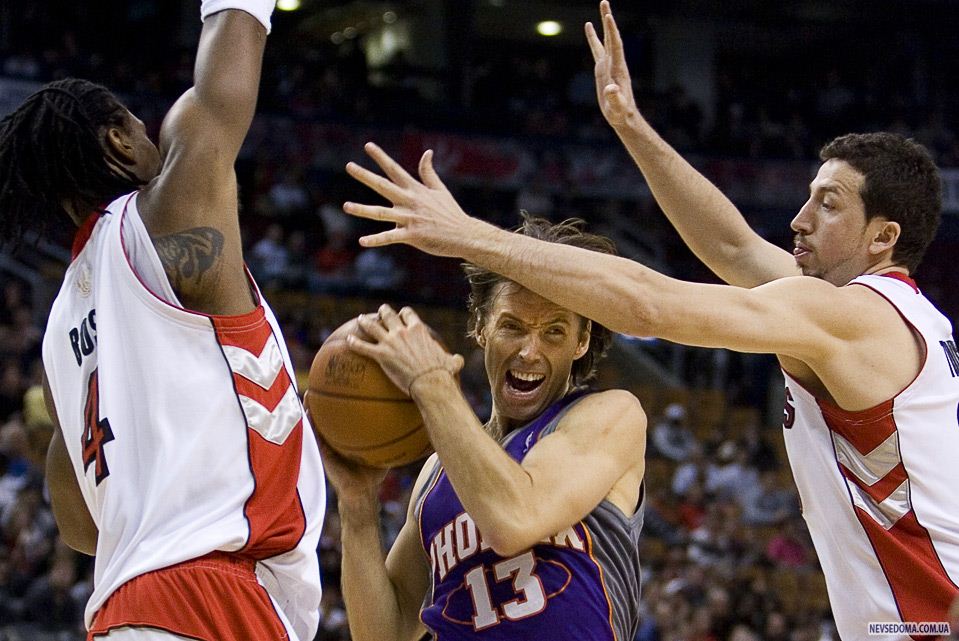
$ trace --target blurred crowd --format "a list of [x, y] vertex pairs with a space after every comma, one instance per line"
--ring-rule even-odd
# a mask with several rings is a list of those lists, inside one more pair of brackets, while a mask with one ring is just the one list
[[[643, 539], [643, 622], [636, 641], [813, 641], [836, 639], [819, 569], [774, 428], [756, 411], [744, 426], [721, 421], [718, 429], [692, 424], [693, 408], [678, 402], [655, 410], [649, 433], [646, 522]], [[261, 109], [295, 121], [337, 122], [355, 130], [374, 125], [491, 133], [520, 140], [547, 139], [611, 142], [613, 137], [596, 109], [591, 67], [584, 51], [551, 55], [498, 48], [479, 48], [464, 61], [455, 102], [438, 101], [450, 79], [409, 64], [401, 55], [382, 68], [370, 69], [356, 40], [338, 47], [301, 45], [294, 40], [269, 48]], [[0, 641], [82, 639], [81, 611], [92, 588], [92, 560], [65, 547], [58, 539], [43, 483], [44, 455], [52, 428], [42, 403], [39, 351], [46, 309], [37, 309], [37, 292], [21, 280], [0, 274]], [[359, 251], [356, 239], [371, 227], [343, 216], [338, 207], [353, 189], [345, 178], [315, 169], [315, 158], [299, 159], [293, 140], [275, 135], [237, 166], [244, 192], [246, 256], [262, 287], [272, 293], [296, 291], [329, 298], [345, 296], [463, 308], [466, 290], [456, 261], [431, 259], [404, 248]], [[637, 72], [637, 94], [646, 115], [671, 143], [685, 151], [740, 158], [813, 159], [821, 142], [852, 127], [893, 129], [926, 143], [944, 166], [959, 166], [959, 147], [949, 106], [892, 90], [879, 67], [830, 69], [821, 79], [799, 74], [794, 85], [756, 81], [760, 69], [719, 61], [715, 105], [700, 105], [679, 86], [658, 92]], [[497, 189], [465, 184], [456, 192], [467, 207], [503, 225], [515, 225], [520, 208], [557, 220], [574, 215], [588, 219], [595, 230], [615, 236], [625, 253], [697, 281], [710, 278], [669, 231], [651, 201], [629, 201], [566, 190], [569, 172], [560, 156], [543, 153], [523, 187]], [[144, 56], [112, 56], [70, 33], [58, 41], [26, 43], [0, 53], [0, 77], [43, 81], [72, 74], [92, 78], [126, 94], [155, 130], [162, 107], [191, 82], [192, 50]], [[319, 551], [325, 588], [319, 641], [349, 640], [339, 583], [340, 530], [333, 497]], [[334, 327], [289, 309], [278, 308], [298, 371], [306, 371], [318, 346]], [[390, 542], [402, 526], [415, 469], [391, 472], [382, 489], [384, 541]], [[489, 399], [481, 360], [473, 356], [463, 377], [464, 389], [479, 417], [489, 415]], [[638, 248], [616, 228], [616, 222], [641, 217], [645, 242]], [[948, 289], [945, 262], [927, 268], [929, 288]], [[728, 385], [755, 392], [747, 373], [734, 371]], [[759, 404], [766, 400], [743, 394], [731, 401]]]
[[[664, 88], [653, 82], [650, 51], [653, 26], [639, 24], [628, 37], [636, 95], [643, 112], [667, 140], [683, 151], [741, 158], [811, 158], [825, 141], [851, 130], [892, 129], [926, 143], [942, 166], [959, 166], [959, 143], [954, 126], [959, 106], [949, 91], [948, 75], [942, 78], [931, 53], [917, 50], [906, 37], [883, 41], [881, 32], [870, 35], [888, 49], [882, 61], [875, 59], [866, 33], [841, 58], [814, 51], [811, 38], [800, 56], [783, 46], [772, 58], [722, 50], [715, 55], [710, 104], [693, 97], [681, 83]], [[549, 47], [520, 43], [475, 42], [456, 54], [455, 67], [445, 69], [412, 64], [410, 54], [401, 48], [373, 67], [368, 61], [362, 36], [333, 43], [300, 30], [295, 23], [278, 16], [267, 53], [260, 110], [287, 114], [298, 119], [342, 122], [353, 125], [410, 126], [522, 136], [537, 136], [594, 141], [613, 139], [596, 106], [591, 60], [584, 42], [582, 47]], [[128, 16], [125, 26], [108, 39], [92, 36], [66, 13], [52, 17], [29, 7], [16, 21], [24, 28], [9, 34], [7, 51], [0, 50], [0, 76], [22, 79], [45, 79], [74, 75], [99, 81], [122, 93], [167, 98], [181, 93], [192, 81], [193, 38], [163, 39], [164, 30], [145, 27], [165, 23], [175, 25], [175, 8], [144, 2], [145, 14]], [[124, 55], [124, 47], [137, 49], [138, 56]]]

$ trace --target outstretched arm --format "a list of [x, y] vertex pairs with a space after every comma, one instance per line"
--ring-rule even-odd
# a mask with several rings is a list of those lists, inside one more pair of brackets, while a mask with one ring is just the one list
[[695, 169], [658, 135], [640, 113], [633, 96], [631, 78], [627, 67], [622, 40], [608, 1], [600, 3], [604, 35], [602, 42], [591, 23], [586, 23], [586, 35], [595, 63], [596, 88], [601, 111], [637, 164], [658, 203], [690, 249], [715, 273], [727, 283], [744, 287], [753, 287], [775, 279], [799, 274], [791, 254], [763, 239], [751, 229], [733, 203], [714, 185]]
[[849, 387], [854, 374], [849, 354], [872, 354], [876, 336], [884, 335], [882, 323], [896, 324], [895, 310], [861, 287], [836, 287], [820, 279], [799, 276], [779, 279], [753, 289], [685, 282], [665, 276], [634, 261], [561, 244], [545, 242], [506, 231], [467, 215], [435, 174], [428, 151], [420, 162], [420, 183], [380, 149], [371, 143], [366, 149], [389, 177], [385, 178], [352, 163], [347, 169], [354, 177], [394, 203], [392, 207], [345, 203], [344, 210], [358, 216], [395, 223], [395, 228], [360, 239], [365, 247], [403, 242], [437, 254], [459, 257], [511, 279], [558, 305], [605, 325], [614, 331], [637, 336], [653, 336], [688, 345], [725, 348], [745, 352], [775, 354], [803, 362], [819, 376], [842, 407], [860, 406], [862, 385]]
[[164, 163], [160, 176], [139, 195], [139, 209], [173, 286], [184, 302], [206, 312], [237, 313], [252, 308], [252, 300], [243, 268], [234, 164], [254, 115], [269, 17], [273, 8], [274, 0], [206, 0], [203, 4], [204, 21], [194, 71], [194, 86], [182, 95], [164, 120], [159, 141]]

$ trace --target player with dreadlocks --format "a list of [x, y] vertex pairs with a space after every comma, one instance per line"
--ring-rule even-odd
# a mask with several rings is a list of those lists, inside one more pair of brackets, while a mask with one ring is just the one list
[[122, 104], [104, 87], [84, 80], [68, 79], [51, 83], [32, 95], [0, 124], [0, 233], [3, 239], [15, 244], [26, 230], [33, 229], [41, 234], [48, 223], [66, 215], [79, 223], [89, 211], [141, 186], [156, 174], [159, 168], [159, 153], [145, 135], [137, 137], [144, 155], [138, 166], [131, 166], [129, 157], [118, 155], [103, 139], [106, 135], [110, 143], [119, 143], [118, 136], [125, 126], [137, 122]]
[[243, 264], [234, 163], [253, 117], [274, 0], [202, 0], [203, 23], [192, 86], [174, 105], [161, 126], [159, 149], [147, 136], [145, 126], [104, 87], [73, 78], [45, 85], [0, 124], [0, 240], [15, 245], [27, 234], [72, 222], [77, 228], [72, 259], [50, 313], [43, 348], [45, 398], [56, 427], [48, 452], [47, 476], [53, 511], [65, 543], [96, 557], [94, 590], [86, 609], [88, 639], [147, 641], [188, 638], [206, 641], [312, 640], [317, 629], [320, 587], [316, 547], [326, 504], [320, 455], [292, 382], [292, 367], [277, 322]]

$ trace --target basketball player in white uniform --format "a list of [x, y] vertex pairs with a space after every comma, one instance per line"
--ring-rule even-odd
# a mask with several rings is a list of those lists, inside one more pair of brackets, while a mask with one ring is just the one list
[[750, 229], [734, 206], [653, 132], [636, 109], [621, 41], [607, 1], [601, 3], [605, 43], [588, 24], [587, 35], [596, 63], [597, 89], [603, 113], [635, 159], [659, 202], [693, 250], [732, 287], [676, 281], [627, 259], [599, 256], [510, 234], [466, 215], [436, 176], [429, 151], [420, 162], [420, 183], [372, 143], [366, 148], [387, 179], [351, 163], [349, 173], [394, 203], [391, 208], [346, 203], [347, 213], [397, 224], [394, 229], [361, 239], [365, 247], [404, 242], [434, 254], [460, 257], [508, 277], [562, 306], [625, 334], [659, 337], [684, 344], [777, 355], [786, 374], [785, 439], [809, 529], [821, 560], [837, 625], [842, 639], [900, 639], [942, 630], [918, 624], [947, 622], [948, 609], [959, 594], [959, 427], [959, 358], [949, 322], [933, 307], [910, 278], [938, 227], [941, 204], [939, 173], [925, 148], [892, 134], [849, 135], [833, 141], [821, 151], [823, 163], [810, 186], [810, 197], [791, 223], [796, 236], [793, 254], [770, 245]]
[[103, 87], [75, 79], [48, 84], [0, 124], [0, 181], [9, 187], [0, 196], [1, 223], [7, 239], [37, 220], [71, 219], [79, 228], [63, 285], [50, 313], [43, 349], [47, 403], [59, 426], [49, 448], [47, 473], [53, 508], [63, 539], [77, 550], [96, 555], [94, 591], [86, 609], [87, 639], [134, 640], [189, 638], [205, 641], [312, 640], [318, 624], [320, 581], [316, 551], [325, 506], [324, 483], [319, 452], [293, 382], [292, 368], [278, 324], [243, 265], [233, 165], [253, 116], [273, 0], [205, 0], [194, 86], [177, 101], [163, 123], [159, 151], [147, 138], [143, 125]]

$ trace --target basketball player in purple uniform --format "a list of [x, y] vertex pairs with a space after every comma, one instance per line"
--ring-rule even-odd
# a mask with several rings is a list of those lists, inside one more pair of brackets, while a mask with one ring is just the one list
[[[442, 641], [459, 639], [580, 641], [633, 639], [638, 622], [640, 571], [637, 542], [643, 519], [643, 486], [646, 417], [636, 397], [622, 389], [591, 393], [584, 387], [610, 342], [610, 331], [482, 268], [470, 266], [470, 333], [483, 349], [494, 404], [491, 419], [483, 426], [462, 395], [456, 376], [464, 360], [445, 351], [409, 307], [397, 312], [387, 306], [358, 320], [367, 337], [350, 336], [351, 349], [376, 360], [400, 388], [409, 390], [421, 412], [436, 452], [426, 463], [414, 487], [405, 524], [385, 559], [381, 552], [378, 487], [384, 472], [348, 463], [324, 446], [327, 474], [337, 494], [343, 541], [342, 583], [353, 640], [417, 640], [427, 631]], [[553, 225], [544, 220], [526, 219], [519, 234], [611, 254], [612, 242], [584, 232], [577, 221]]]

